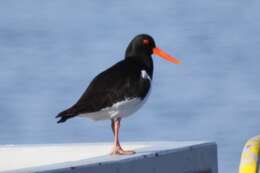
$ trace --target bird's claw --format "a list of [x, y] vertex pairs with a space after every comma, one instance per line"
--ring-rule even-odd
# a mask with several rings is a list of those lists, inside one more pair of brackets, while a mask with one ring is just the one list
[[135, 151], [131, 150], [124, 150], [119, 146], [115, 146], [117, 147], [114, 147], [111, 153], [111, 155], [131, 155], [137, 153]]

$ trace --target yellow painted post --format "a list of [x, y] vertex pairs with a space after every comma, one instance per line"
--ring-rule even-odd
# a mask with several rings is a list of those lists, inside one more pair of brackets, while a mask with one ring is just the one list
[[259, 165], [260, 141], [260, 136], [256, 136], [256, 137], [249, 139], [245, 145], [242, 152], [241, 157], [240, 165], [239, 169], [239, 173], [258, 173]]

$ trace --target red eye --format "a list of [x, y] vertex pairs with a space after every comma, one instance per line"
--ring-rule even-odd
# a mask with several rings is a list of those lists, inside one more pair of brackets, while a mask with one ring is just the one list
[[150, 43], [148, 39], [143, 39], [143, 44], [148, 45]]

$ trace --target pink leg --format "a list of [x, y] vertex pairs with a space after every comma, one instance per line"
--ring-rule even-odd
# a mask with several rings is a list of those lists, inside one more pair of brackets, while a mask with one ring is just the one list
[[114, 135], [114, 140], [113, 149], [111, 155], [128, 155], [135, 154], [135, 152], [133, 151], [127, 150], [123, 150], [120, 144], [119, 139], [119, 133], [120, 123], [120, 119], [115, 119], [117, 120], [112, 120], [112, 124], [111, 125]]

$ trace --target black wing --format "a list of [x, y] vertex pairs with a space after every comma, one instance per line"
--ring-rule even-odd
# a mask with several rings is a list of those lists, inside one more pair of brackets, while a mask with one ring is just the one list
[[133, 98], [137, 97], [144, 98], [148, 91], [150, 87], [150, 81], [141, 79], [141, 70], [145, 69], [145, 67], [136, 62], [132, 60], [126, 60], [119, 62], [97, 76], [95, 77], [77, 103], [70, 108], [60, 113], [57, 117], [62, 117], [58, 122], [63, 122], [70, 118], [82, 113], [86, 113], [99, 111], [100, 109], [105, 108], [111, 106], [115, 103], [126, 99], [127, 98]]

